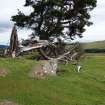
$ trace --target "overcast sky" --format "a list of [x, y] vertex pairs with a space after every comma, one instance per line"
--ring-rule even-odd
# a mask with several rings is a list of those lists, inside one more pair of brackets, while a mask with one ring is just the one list
[[[28, 12], [32, 10], [31, 9], [25, 8], [23, 6], [25, 2], [25, 0], [1, 0], [0, 3], [0, 44], [7, 44], [9, 41], [9, 39], [11, 32], [13, 24], [10, 20], [11, 16], [15, 15], [16, 13], [17, 15], [17, 9], [19, 9], [28, 13]], [[97, 6], [91, 13], [91, 20], [94, 24], [92, 26], [88, 27], [85, 33], [83, 33], [83, 36], [85, 36], [81, 39], [79, 40], [84, 41], [92, 41], [101, 40], [105, 40], [105, 0], [98, 0]], [[30, 31], [22, 30], [18, 30], [19, 39], [24, 38], [26, 38], [30, 33]]]

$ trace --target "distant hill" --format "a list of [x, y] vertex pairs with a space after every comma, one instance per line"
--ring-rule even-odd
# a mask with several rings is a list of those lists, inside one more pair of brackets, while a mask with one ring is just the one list
[[[105, 49], [105, 41], [97, 41], [93, 42], [83, 43], [83, 48], [86, 49]], [[0, 48], [8, 48], [10, 46], [4, 45], [0, 45]]]
[[96, 42], [83, 43], [84, 50], [85, 49], [105, 49], [105, 41], [94, 41]]
[[10, 46], [4, 45], [0, 45], [0, 48], [8, 48]]

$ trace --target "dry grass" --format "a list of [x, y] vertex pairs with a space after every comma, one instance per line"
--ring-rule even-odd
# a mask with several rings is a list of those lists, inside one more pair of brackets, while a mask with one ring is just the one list
[[5, 100], [5, 101], [0, 102], [0, 105], [19, 105], [15, 103], [14, 102]]

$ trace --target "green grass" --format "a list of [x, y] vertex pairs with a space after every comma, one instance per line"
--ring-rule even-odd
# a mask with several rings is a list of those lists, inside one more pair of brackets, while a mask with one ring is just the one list
[[61, 66], [62, 69], [66, 70], [64, 73], [56, 77], [49, 77], [46, 79], [42, 80], [32, 79], [28, 77], [28, 73], [35, 64], [36, 66], [37, 62], [35, 61], [23, 59], [0, 59], [0, 68], [2, 68], [4, 67], [9, 70], [9, 74], [8, 76], [4, 78], [0, 77], [0, 100], [4, 100], [6, 99], [12, 101], [14, 101], [22, 105], [105, 105], [105, 56], [97, 56], [91, 57], [91, 56], [86, 58], [85, 59], [82, 63], [83, 67], [81, 72], [79, 73], [78, 74], [75, 70], [75, 66], [71, 65]]

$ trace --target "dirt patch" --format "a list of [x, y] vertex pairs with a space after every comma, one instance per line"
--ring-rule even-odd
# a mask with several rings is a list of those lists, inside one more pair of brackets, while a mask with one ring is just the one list
[[8, 100], [0, 102], [0, 105], [19, 105], [15, 103], [14, 102], [8, 101], [7, 101]]
[[8, 70], [4, 68], [0, 68], [0, 77], [6, 77], [8, 73]]

